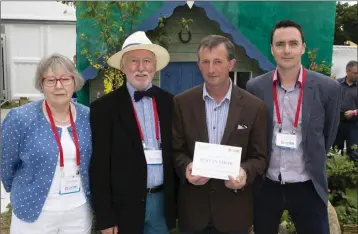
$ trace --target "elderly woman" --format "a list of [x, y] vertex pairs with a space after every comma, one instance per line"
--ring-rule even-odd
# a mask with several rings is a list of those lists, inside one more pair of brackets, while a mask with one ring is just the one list
[[36, 88], [44, 94], [44, 100], [37, 101], [12, 109], [8, 114], [2, 124], [1, 171], [2, 181], [6, 191], [10, 193], [13, 212], [10, 233], [15, 234], [25, 233], [30, 234], [74, 233], [79, 234], [86, 234], [91, 232], [92, 217], [89, 202], [90, 191], [88, 181], [88, 166], [92, 151], [91, 144], [91, 135], [89, 121], [89, 108], [71, 101], [72, 94], [83, 86], [84, 82], [71, 60], [59, 54], [54, 54], [42, 60], [37, 69], [35, 83]]

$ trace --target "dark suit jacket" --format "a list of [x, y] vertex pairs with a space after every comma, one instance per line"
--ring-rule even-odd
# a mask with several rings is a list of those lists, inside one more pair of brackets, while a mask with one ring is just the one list
[[[328, 189], [326, 173], [326, 162], [327, 154], [331, 147], [334, 141], [336, 136], [340, 118], [340, 104], [341, 96], [338, 82], [322, 74], [307, 70], [307, 74], [306, 81], [304, 85], [302, 104], [302, 133], [303, 151], [305, 163], [316, 190], [319, 195], [327, 205], [328, 199]], [[272, 147], [273, 127], [273, 104], [272, 81], [272, 71], [252, 79], [247, 84], [247, 90], [264, 101], [268, 110], [268, 130], [269, 134], [268, 141], [269, 155], [270, 157]]]
[[[136, 122], [130, 96], [125, 84], [122, 87], [102, 97], [91, 104], [90, 120], [92, 133], [93, 153], [90, 168], [90, 183], [92, 195], [92, 201], [95, 214], [97, 229], [105, 229], [113, 226], [118, 225], [121, 234], [136, 234], [143, 233], [146, 203], [147, 173], [147, 166], [138, 128]], [[172, 106], [173, 96], [157, 87], [153, 86], [155, 93], [160, 124], [164, 173], [165, 214], [168, 228], [170, 229], [175, 227], [176, 217], [175, 180], [176, 176], [171, 158], [171, 147], [172, 135], [171, 128]]]
[[[173, 122], [173, 153], [176, 170], [181, 179], [178, 208], [179, 210], [179, 226], [181, 231], [195, 231], [204, 229], [211, 219], [217, 229], [222, 232], [235, 232], [247, 230], [252, 225], [253, 219], [252, 189], [251, 185], [256, 176], [263, 173], [267, 166], [267, 112], [264, 103], [260, 100], [247, 92], [233, 85], [227, 122], [221, 144], [242, 147], [242, 158], [241, 167], [247, 172], [247, 186], [240, 190], [236, 191], [227, 188], [223, 180], [211, 179], [203, 186], [194, 186], [187, 181], [185, 175], [185, 171], [188, 164], [192, 162], [195, 143], [197, 141], [204, 142], [208, 142], [208, 134], [206, 122], [205, 103], [203, 99], [203, 84], [175, 97], [174, 102], [175, 108]], [[239, 124], [246, 125], [248, 129], [237, 129]]]

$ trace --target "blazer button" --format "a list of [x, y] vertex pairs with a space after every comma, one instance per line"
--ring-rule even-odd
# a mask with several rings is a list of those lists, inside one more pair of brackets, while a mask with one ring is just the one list
[[210, 191], [213, 193], [216, 191], [213, 189]]

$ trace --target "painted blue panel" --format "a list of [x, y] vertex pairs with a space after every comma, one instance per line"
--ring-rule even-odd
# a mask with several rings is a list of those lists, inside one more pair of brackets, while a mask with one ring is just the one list
[[183, 85], [182, 82], [182, 70], [181, 63], [169, 63], [160, 73], [160, 87], [165, 90], [175, 95], [179, 93]]
[[203, 79], [200, 71], [197, 65], [197, 63], [193, 62], [173, 62], [168, 64], [168, 66], [163, 69], [160, 74], [160, 84], [161, 88], [175, 95], [185, 91], [195, 86], [199, 85], [203, 83]]

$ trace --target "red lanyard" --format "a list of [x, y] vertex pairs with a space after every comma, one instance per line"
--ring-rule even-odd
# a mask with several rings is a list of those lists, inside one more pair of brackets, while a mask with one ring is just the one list
[[[155, 125], [155, 129], [156, 139], [158, 143], [159, 141], [159, 120], [157, 110], [156, 102], [154, 97], [152, 97], [152, 102], [154, 115]], [[132, 102], [135, 117], [137, 124], [137, 126], [139, 130], [141, 141], [144, 142], [144, 137], [140, 124], [136, 110], [134, 106], [133, 101]]]
[[[57, 131], [52, 114], [52, 113], [46, 101], [45, 102], [46, 110], [51, 123], [51, 127], [53, 132], [55, 136], [56, 141], [58, 145], [60, 153], [60, 167], [63, 168], [64, 166], [64, 159], [63, 150], [60, 138]], [[76, 128], [74, 123], [72, 114], [71, 110], [71, 106], [69, 109], [70, 117], [70, 121], [73, 133], [74, 142], [76, 150], [76, 163], [79, 168], [80, 165], [80, 153], [78, 140]]]
[[[302, 72], [302, 82], [299, 95], [296, 112], [295, 114], [294, 127], [296, 129], [297, 129], [300, 111], [301, 110], [303, 93], [304, 84], [306, 79], [306, 71], [303, 67]], [[282, 121], [281, 119], [279, 106], [278, 102], [277, 91], [276, 87], [275, 82], [273, 82], [273, 86], [272, 87], [274, 102], [276, 113], [277, 121], [281, 130], [282, 125]], [[272, 75], [272, 81], [274, 81], [274, 77], [274, 76], [277, 71], [277, 69]]]

